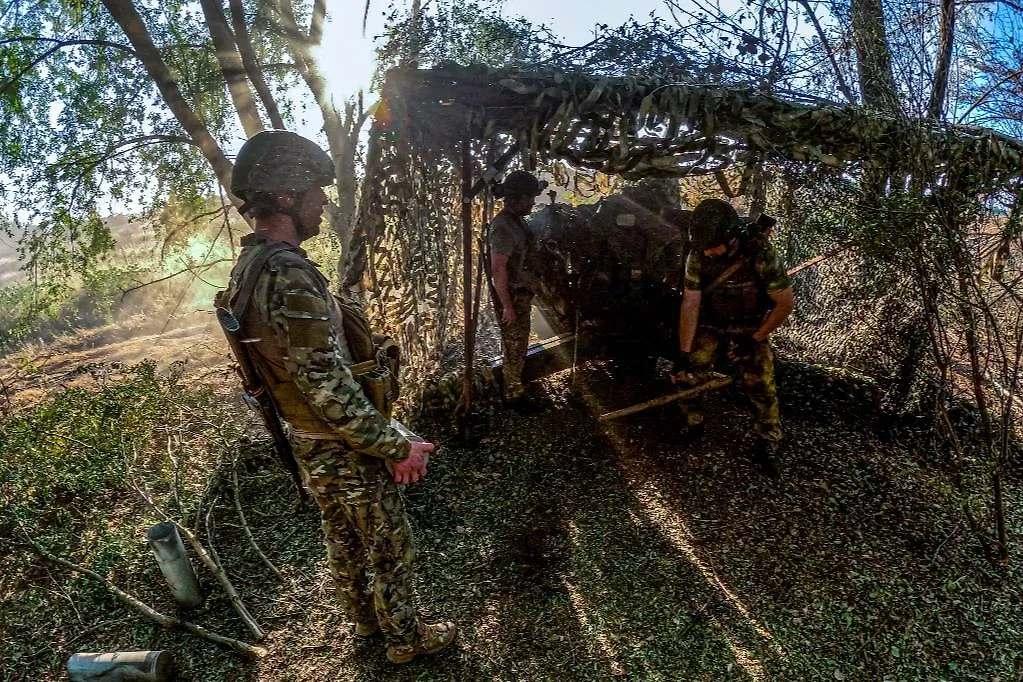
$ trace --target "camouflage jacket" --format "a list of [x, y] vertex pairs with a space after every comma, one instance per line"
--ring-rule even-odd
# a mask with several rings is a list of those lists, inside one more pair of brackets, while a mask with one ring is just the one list
[[[390, 461], [400, 461], [409, 455], [409, 444], [372, 405], [349, 369], [352, 357], [343, 329], [341, 308], [329, 291], [328, 283], [302, 248], [271, 242], [257, 233], [241, 238], [243, 249], [231, 274], [226, 300], [234, 305], [244, 277], [256, 276], [255, 287], [247, 311], [236, 310], [253, 364], [274, 398], [284, 418], [295, 431], [334, 436], [356, 452]], [[247, 272], [260, 250], [285, 247], [270, 257], [259, 273]]]

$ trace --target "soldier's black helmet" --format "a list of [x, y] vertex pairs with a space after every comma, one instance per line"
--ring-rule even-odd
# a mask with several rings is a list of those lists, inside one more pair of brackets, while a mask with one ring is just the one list
[[690, 242], [694, 251], [703, 251], [726, 243], [734, 236], [739, 225], [739, 218], [735, 209], [727, 202], [720, 199], [713, 198], [701, 201], [694, 210], [692, 216], [692, 225], [690, 229]]
[[547, 182], [542, 182], [534, 175], [526, 171], [521, 170], [517, 170], [508, 174], [504, 180], [500, 185], [501, 189], [499, 195], [504, 197], [513, 196], [530, 196], [534, 197], [538, 196], [547, 185]]
[[268, 192], [302, 192], [331, 184], [334, 178], [334, 167], [330, 156], [316, 143], [293, 132], [281, 130], [267, 130], [256, 134], [243, 145], [236, 158], [231, 180], [231, 192], [247, 202], [253, 193]]

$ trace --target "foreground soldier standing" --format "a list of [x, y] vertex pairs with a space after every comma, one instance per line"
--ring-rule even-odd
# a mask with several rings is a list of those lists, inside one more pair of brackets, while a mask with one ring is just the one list
[[282, 418], [288, 423], [292, 447], [305, 483], [320, 508], [329, 562], [339, 600], [355, 623], [356, 634], [367, 637], [383, 629], [389, 661], [400, 664], [439, 651], [455, 640], [456, 626], [450, 622], [427, 625], [420, 620], [409, 593], [414, 555], [412, 536], [397, 484], [415, 483], [426, 474], [431, 443], [408, 441], [390, 425], [388, 406], [372, 404], [351, 368], [376, 366], [369, 323], [354, 307], [342, 306], [329, 291], [327, 281], [298, 245], [318, 233], [326, 196], [322, 188], [333, 182], [334, 170], [330, 157], [316, 144], [290, 131], [263, 131], [244, 144], [237, 157], [232, 178], [232, 192], [245, 202], [240, 211], [255, 218], [255, 233], [242, 238], [243, 250], [217, 305], [231, 308], [240, 321], [253, 368], [269, 391]]
[[[753, 406], [755, 441], [752, 457], [764, 474], [777, 476], [777, 451], [782, 435], [774, 373], [774, 359], [769, 340], [770, 333], [788, 318], [794, 307], [793, 287], [775, 249], [763, 235], [744, 236], [736, 210], [722, 199], [706, 199], [693, 212], [690, 239], [692, 249], [686, 263], [684, 292], [680, 318], [680, 355], [675, 371], [693, 375], [709, 372], [725, 352], [739, 371], [739, 382]], [[702, 434], [704, 419], [701, 400], [697, 399], [685, 405], [689, 441]]]

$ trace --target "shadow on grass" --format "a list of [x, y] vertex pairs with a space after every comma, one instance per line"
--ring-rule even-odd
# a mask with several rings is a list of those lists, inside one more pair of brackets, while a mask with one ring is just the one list
[[[315, 510], [298, 506], [283, 474], [257, 466], [242, 471], [242, 495], [249, 523], [262, 548], [286, 576], [276, 582], [247, 545], [228, 497], [217, 506], [215, 538], [234, 580], [269, 633], [269, 658], [246, 664], [201, 640], [136, 624], [121, 626], [126, 638], [105, 634], [78, 642], [84, 646], [129, 642], [141, 648], [175, 648], [186, 680], [198, 682], [289, 680], [678, 680], [987, 679], [1015, 675], [1019, 610], [1014, 581], [988, 571], [941, 489], [941, 476], [915, 465], [906, 453], [877, 441], [855, 415], [799, 412], [787, 418], [783, 477], [777, 481], [761, 477], [748, 460], [749, 419], [726, 394], [709, 400], [707, 436], [696, 444], [679, 444], [677, 406], [668, 406], [599, 426], [592, 412], [622, 407], [642, 396], [596, 368], [579, 377], [591, 400], [589, 409], [570, 404], [561, 378], [548, 383], [550, 409], [534, 416], [497, 415], [478, 448], [442, 443], [426, 480], [404, 493], [418, 548], [416, 593], [427, 619], [455, 619], [462, 628], [454, 650], [401, 667], [386, 662], [382, 641], [356, 642], [334, 598]], [[217, 596], [199, 621], [226, 634], [245, 637], [225, 600]], [[1012, 509], [1019, 506], [1014, 483], [1008, 489]]]

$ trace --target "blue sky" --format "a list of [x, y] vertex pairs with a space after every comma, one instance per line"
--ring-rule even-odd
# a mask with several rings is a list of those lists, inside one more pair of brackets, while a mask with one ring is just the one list
[[[383, 14], [387, 9], [386, 0], [374, 0], [371, 4], [366, 35], [362, 35], [361, 24], [364, 0], [334, 0], [328, 4], [330, 15], [319, 57], [326, 77], [330, 84], [337, 102], [342, 102], [362, 89], [367, 91], [374, 67], [372, 36], [379, 33], [383, 25]], [[569, 44], [582, 44], [591, 39], [594, 24], [605, 23], [613, 26], [623, 24], [631, 15], [643, 19], [656, 9], [661, 16], [668, 15], [661, 0], [537, 0], [505, 0], [502, 12], [508, 17], [522, 16], [536, 24], [546, 24]]]

